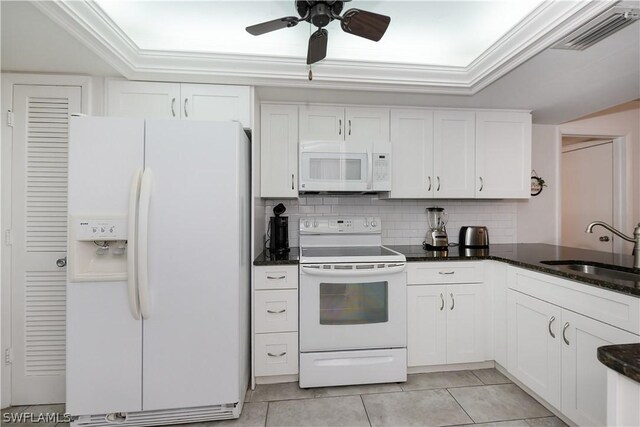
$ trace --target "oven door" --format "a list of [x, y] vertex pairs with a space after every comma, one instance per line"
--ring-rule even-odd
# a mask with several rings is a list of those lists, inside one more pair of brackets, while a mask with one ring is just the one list
[[303, 264], [300, 268], [300, 348], [301, 352], [406, 347], [406, 280], [405, 263], [355, 263], [351, 264]]
[[306, 141], [301, 143], [300, 158], [300, 192], [334, 191], [341, 192], [361, 192], [372, 191], [371, 146], [365, 144], [338, 142]]

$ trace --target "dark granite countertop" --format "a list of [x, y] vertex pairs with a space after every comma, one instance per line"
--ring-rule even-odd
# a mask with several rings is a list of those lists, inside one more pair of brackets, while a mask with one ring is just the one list
[[599, 361], [609, 368], [635, 381], [640, 383], [640, 343], [613, 345], [599, 347], [597, 351], [597, 356]]
[[291, 247], [289, 252], [282, 254], [276, 254], [271, 252], [270, 250], [266, 249], [253, 261], [253, 265], [258, 266], [283, 265], [297, 265], [299, 262], [299, 247]]
[[474, 260], [490, 259], [505, 262], [515, 266], [552, 275], [619, 292], [640, 298], [640, 281], [629, 281], [591, 275], [586, 273], [570, 270], [562, 266], [544, 264], [540, 261], [557, 261], [561, 260], [574, 261], [584, 261], [617, 266], [622, 270], [632, 272], [633, 256], [625, 255], [544, 244], [492, 244], [489, 249], [462, 249], [458, 247], [452, 247], [447, 251], [426, 251], [420, 246], [388, 246], [392, 249], [404, 254], [409, 262], [421, 261]]
[[[419, 245], [405, 246], [387, 246], [405, 255], [408, 262], [427, 261], [454, 261], [490, 259], [504, 262], [520, 267], [599, 287], [608, 289], [640, 298], [640, 281], [634, 282], [597, 276], [570, 270], [565, 267], [544, 264], [540, 261], [556, 261], [561, 260], [586, 261], [618, 266], [623, 270], [630, 271], [633, 264], [633, 256], [544, 244], [492, 244], [489, 249], [462, 249], [458, 247], [452, 247], [447, 251], [426, 251]], [[291, 253], [279, 256], [272, 256], [267, 249], [254, 260], [254, 265], [268, 265], [299, 264], [299, 248], [291, 248]]]

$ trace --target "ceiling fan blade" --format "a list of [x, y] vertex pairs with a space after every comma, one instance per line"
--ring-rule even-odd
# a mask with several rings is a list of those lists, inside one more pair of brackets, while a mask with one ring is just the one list
[[307, 64], [312, 64], [318, 62], [326, 57], [327, 46], [328, 42], [328, 32], [325, 28], [320, 28], [310, 36], [308, 50], [307, 60]]
[[297, 25], [300, 19], [292, 16], [289, 16], [269, 21], [246, 27], [246, 31], [255, 36], [263, 34], [277, 30], [292, 27]]
[[353, 8], [355, 9], [350, 9], [343, 14], [341, 21], [341, 27], [345, 32], [374, 41], [378, 41], [381, 39], [389, 25], [391, 18], [387, 16], [366, 11]]

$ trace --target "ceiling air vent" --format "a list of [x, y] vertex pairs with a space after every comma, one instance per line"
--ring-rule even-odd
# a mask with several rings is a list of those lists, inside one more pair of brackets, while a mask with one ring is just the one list
[[559, 49], [584, 50], [623, 28], [640, 19], [640, 10], [626, 8], [614, 7], [583, 25], [565, 37], [552, 48]]

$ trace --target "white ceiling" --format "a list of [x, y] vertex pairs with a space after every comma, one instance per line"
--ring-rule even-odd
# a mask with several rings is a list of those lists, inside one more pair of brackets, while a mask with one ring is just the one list
[[[383, 38], [378, 43], [344, 33], [338, 21], [328, 24], [329, 40], [327, 57], [336, 60], [362, 61], [466, 67], [503, 36], [543, 1], [541, 0], [456, 1], [372, 1], [357, 0], [345, 4], [344, 11], [353, 7], [391, 16], [391, 23]], [[256, 37], [246, 32], [245, 27], [262, 22], [287, 16], [297, 16], [293, 0], [263, 1], [128, 1], [96, 0], [97, 4], [140, 49], [164, 51], [183, 51], [266, 56], [281, 56], [302, 59], [306, 58], [308, 37], [316, 28], [305, 22], [289, 29], [283, 29]]]
[[[287, 83], [274, 86], [260, 86], [258, 92], [262, 99], [290, 101], [301, 100], [307, 101], [444, 107], [517, 108], [533, 110], [534, 123], [558, 124], [640, 97], [640, 21], [630, 26], [588, 49], [580, 52], [548, 49], [528, 60], [474, 95], [448, 95], [381, 90], [341, 90], [315, 87], [311, 84], [291, 88]], [[2, 71], [13, 71], [87, 74], [97, 76], [114, 76], [121, 75], [114, 63], [105, 61], [102, 50], [88, 48], [86, 44], [30, 3], [1, 1], [1, 59]], [[214, 77], [185, 75], [183, 81], [221, 82]], [[162, 75], [146, 77], [156, 80], [172, 80], [172, 76]]]

